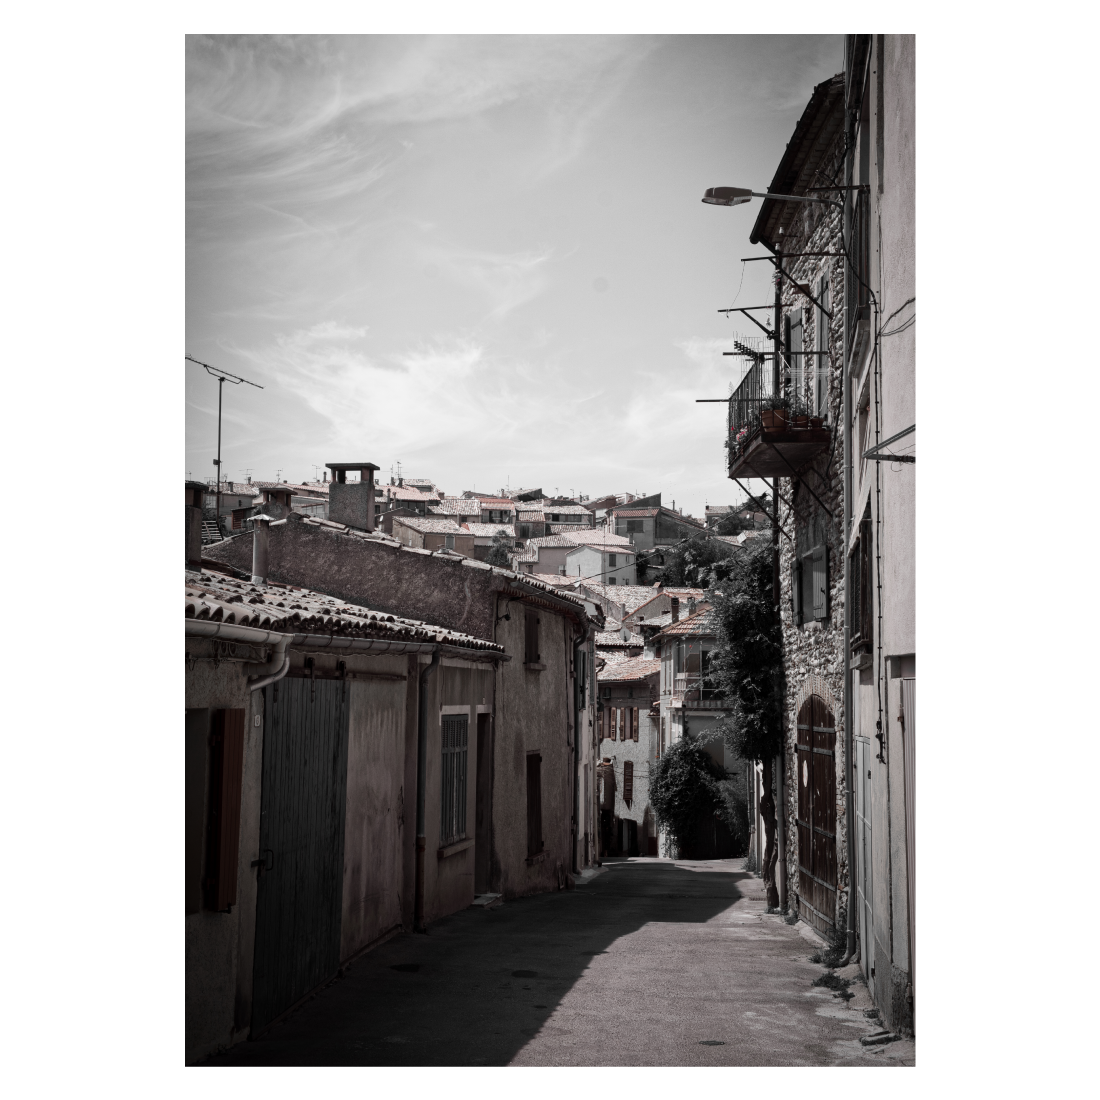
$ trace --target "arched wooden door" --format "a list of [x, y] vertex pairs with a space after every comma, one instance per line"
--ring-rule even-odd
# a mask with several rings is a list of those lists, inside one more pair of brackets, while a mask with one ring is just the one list
[[834, 930], [837, 898], [835, 724], [834, 717], [820, 697], [813, 695], [801, 705], [797, 720], [798, 808], [797, 818], [800, 908], [802, 917], [827, 936]]

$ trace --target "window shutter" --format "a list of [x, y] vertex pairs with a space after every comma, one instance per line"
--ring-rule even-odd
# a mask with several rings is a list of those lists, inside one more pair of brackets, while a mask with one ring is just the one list
[[208, 832], [206, 895], [207, 908], [221, 912], [236, 904], [245, 721], [245, 709], [223, 709], [214, 712], [210, 782], [210, 820]]
[[525, 616], [525, 662], [530, 664], [539, 662], [539, 649], [538, 629], [539, 621], [537, 613], [533, 611], [526, 611]]
[[607, 735], [609, 739], [614, 740], [617, 738], [617, 708], [608, 708], [608, 731]]
[[812, 550], [800, 556], [800, 589], [801, 615], [803, 623], [813, 620], [814, 591], [813, 576], [814, 551]]
[[803, 624], [802, 575], [801, 560], [795, 556], [791, 566], [791, 595], [794, 624], [799, 627]]
[[633, 763], [627, 760], [624, 764], [623, 800], [628, 806], [631, 805], [633, 797]]
[[604, 708], [599, 706], [597, 717], [598, 735], [601, 740], [604, 738]]
[[541, 807], [541, 755], [531, 753], [527, 758], [527, 824], [528, 858], [536, 855], [543, 849]]
[[635, 707], [633, 710], [633, 739], [636, 743], [639, 739], [639, 708]]
[[823, 544], [815, 547], [812, 553], [813, 587], [813, 616], [815, 620], [823, 620], [827, 618], [828, 604], [828, 546]]

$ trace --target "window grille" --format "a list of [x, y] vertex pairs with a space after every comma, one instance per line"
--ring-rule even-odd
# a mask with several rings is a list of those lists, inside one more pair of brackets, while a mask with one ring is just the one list
[[466, 834], [466, 810], [468, 739], [468, 718], [464, 715], [445, 715], [441, 721], [442, 770], [441, 844], [446, 845], [464, 838]]

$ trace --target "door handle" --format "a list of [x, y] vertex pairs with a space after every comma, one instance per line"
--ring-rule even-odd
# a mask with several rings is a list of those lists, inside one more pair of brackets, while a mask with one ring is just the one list
[[263, 856], [270, 856], [270, 863], [265, 862], [264, 858], [251, 861], [251, 867], [259, 867], [261, 874], [266, 871], [272, 871], [274, 863], [274, 855], [272, 849], [268, 848], [263, 850]]

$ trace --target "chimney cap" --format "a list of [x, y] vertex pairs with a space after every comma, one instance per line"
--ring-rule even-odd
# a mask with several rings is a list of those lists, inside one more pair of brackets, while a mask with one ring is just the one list
[[250, 517], [253, 522], [257, 521], [274, 522], [275, 517], [264, 513], [260, 513]]
[[327, 468], [334, 471], [379, 470], [381, 467], [369, 462], [329, 462], [325, 464]]

